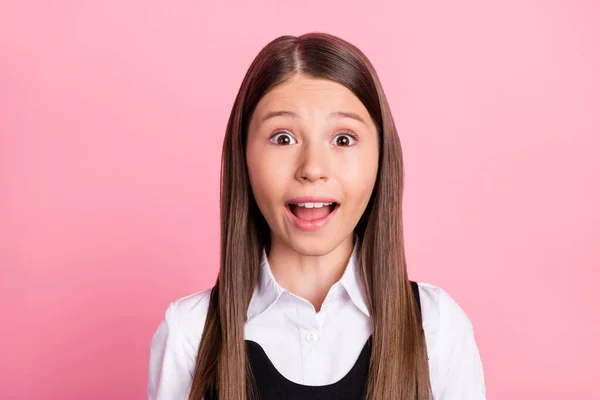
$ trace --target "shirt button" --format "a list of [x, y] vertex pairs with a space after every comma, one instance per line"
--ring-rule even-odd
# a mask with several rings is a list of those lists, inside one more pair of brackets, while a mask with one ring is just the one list
[[310, 332], [306, 334], [306, 339], [309, 343], [313, 343], [317, 341], [318, 340], [318, 336], [317, 333], [313, 332]]

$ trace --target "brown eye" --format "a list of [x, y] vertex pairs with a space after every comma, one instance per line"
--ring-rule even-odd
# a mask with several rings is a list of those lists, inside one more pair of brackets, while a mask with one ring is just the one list
[[292, 144], [296, 144], [296, 142], [290, 134], [286, 133], [278, 133], [271, 138], [271, 142], [281, 146], [287, 146]]
[[343, 136], [339, 136], [337, 139], [337, 145], [342, 146], [347, 146], [349, 143], [349, 139], [347, 137]]
[[341, 134], [335, 137], [335, 144], [338, 146], [344, 147], [348, 147], [352, 145], [356, 142], [356, 139], [349, 134]]

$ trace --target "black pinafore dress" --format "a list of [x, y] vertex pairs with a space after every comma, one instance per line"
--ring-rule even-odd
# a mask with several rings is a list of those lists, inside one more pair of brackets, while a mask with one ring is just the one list
[[[254, 375], [254, 379], [260, 400], [362, 400], [366, 390], [372, 344], [372, 336], [367, 341], [354, 365], [346, 375], [335, 383], [319, 386], [311, 386], [299, 384], [289, 380], [279, 373], [259, 344], [253, 341], [246, 340], [248, 358]], [[421, 313], [420, 297], [417, 282], [410, 281], [412, 291], [415, 298], [419, 313]], [[213, 390], [206, 395], [205, 400], [218, 400], [218, 394]]]

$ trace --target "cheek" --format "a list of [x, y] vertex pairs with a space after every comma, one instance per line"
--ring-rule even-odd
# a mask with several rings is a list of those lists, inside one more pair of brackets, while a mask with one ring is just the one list
[[360, 161], [354, 160], [343, 165], [343, 168], [339, 175], [342, 179], [344, 189], [346, 198], [350, 200], [354, 207], [362, 209], [366, 206], [371, 196], [377, 175], [377, 156], [371, 157], [360, 157]]
[[262, 151], [255, 154], [248, 154], [248, 169], [253, 193], [259, 206], [263, 210], [263, 205], [270, 204], [276, 204], [282, 201], [286, 184], [289, 180], [289, 172], [287, 167], [287, 163]]

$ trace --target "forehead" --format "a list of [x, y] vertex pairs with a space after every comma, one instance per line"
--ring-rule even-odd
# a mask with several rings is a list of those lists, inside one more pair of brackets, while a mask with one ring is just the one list
[[370, 119], [368, 111], [362, 103], [348, 88], [337, 82], [325, 79], [308, 77], [304, 75], [298, 74], [268, 92], [259, 102], [253, 115], [259, 118], [265, 114], [270, 112], [284, 110], [294, 112], [305, 118], [326, 116], [333, 112], [351, 112], [359, 114], [365, 121]]

